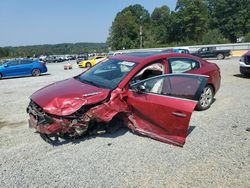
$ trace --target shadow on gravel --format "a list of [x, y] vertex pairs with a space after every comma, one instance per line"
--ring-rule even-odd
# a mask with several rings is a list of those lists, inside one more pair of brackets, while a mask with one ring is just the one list
[[189, 126], [188, 131], [188, 136], [191, 134], [196, 127], [197, 126]]
[[249, 79], [250, 79], [250, 75], [246, 75], [238, 74], [234, 74], [233, 76], [238, 78]]
[[43, 135], [38, 132], [35, 133], [39, 133], [43, 140], [44, 140], [48, 143], [53, 146], [60, 146], [66, 144], [72, 143], [73, 144], [78, 144], [84, 141], [92, 139], [99, 137], [106, 138], [115, 138], [121, 136], [125, 134], [129, 131], [127, 128], [123, 127], [119, 129], [114, 131], [115, 132], [109, 133], [99, 134], [83, 136], [83, 137], [75, 139], [69, 139], [71, 138], [65, 139], [52, 141], [48, 142], [47, 138]]
[[[34, 76], [15, 76], [17, 77], [12, 77], [4, 78], [0, 79], [1, 80], [5, 80], [18, 79], [23, 78], [32, 77]], [[46, 74], [41, 74], [40, 76], [36, 76], [39, 77], [48, 76], [52, 74], [49, 73], [44, 73]]]

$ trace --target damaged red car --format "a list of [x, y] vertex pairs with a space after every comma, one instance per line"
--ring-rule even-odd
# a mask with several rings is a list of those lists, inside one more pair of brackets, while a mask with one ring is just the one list
[[47, 142], [55, 142], [62, 138], [77, 138], [87, 135], [102, 133], [111, 131], [118, 125], [125, 125], [133, 132], [142, 135], [147, 136], [160, 141], [179, 146], [183, 146], [188, 133], [189, 122], [193, 111], [195, 107], [201, 110], [207, 109], [211, 105], [214, 95], [218, 90], [220, 86], [220, 72], [218, 66], [196, 57], [186, 54], [135, 53], [111, 57], [89, 69], [85, 72], [75, 77], [54, 83], [39, 90], [32, 95], [30, 103], [27, 109], [30, 118], [29, 121], [30, 127], [35, 128]]

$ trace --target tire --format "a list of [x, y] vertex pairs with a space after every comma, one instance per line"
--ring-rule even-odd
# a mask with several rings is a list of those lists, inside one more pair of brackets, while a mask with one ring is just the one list
[[0, 72], [0, 81], [3, 77], [3, 76]]
[[32, 76], [40, 76], [41, 72], [39, 69], [33, 69], [32, 72]]
[[88, 68], [92, 67], [90, 62], [87, 62], [86, 64], [86, 68]]
[[202, 111], [207, 109], [210, 108], [211, 104], [213, 103], [214, 95], [214, 90], [212, 86], [211, 85], [207, 85], [202, 92], [200, 99], [198, 102], [197, 106], [196, 107], [197, 110]]
[[224, 59], [225, 58], [224, 54], [219, 53], [218, 55], [217, 53], [217, 59], [220, 60]]

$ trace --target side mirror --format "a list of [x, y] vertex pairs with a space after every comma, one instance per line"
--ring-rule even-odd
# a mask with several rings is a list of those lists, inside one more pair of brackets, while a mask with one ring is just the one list
[[136, 86], [133, 88], [134, 91], [140, 94], [146, 91], [146, 87], [144, 85], [140, 84]]
[[8, 64], [4, 64], [4, 67], [8, 67]]

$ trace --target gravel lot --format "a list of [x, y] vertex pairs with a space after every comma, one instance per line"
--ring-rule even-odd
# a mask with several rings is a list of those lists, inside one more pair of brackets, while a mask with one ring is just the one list
[[222, 85], [215, 102], [209, 110], [201, 112], [194, 112], [190, 125], [194, 129], [187, 138], [185, 146], [181, 148], [165, 144], [148, 138], [135, 135], [124, 129], [112, 134], [95, 137], [84, 141], [70, 142], [54, 147], [44, 142], [34, 130], [28, 129], [27, 121], [28, 117], [25, 111], [29, 101], [29, 96], [38, 89], [50, 83], [70, 77], [83, 71], [74, 64], [73, 70], [63, 71], [63, 64], [48, 64], [49, 73], [45, 76], [18, 78], [0, 80], [0, 183], [0, 187], [158, 187], [250, 187], [250, 132], [245, 131], [250, 125], [250, 79], [239, 76], [238, 58], [220, 61], [210, 60], [220, 66], [222, 74]]

